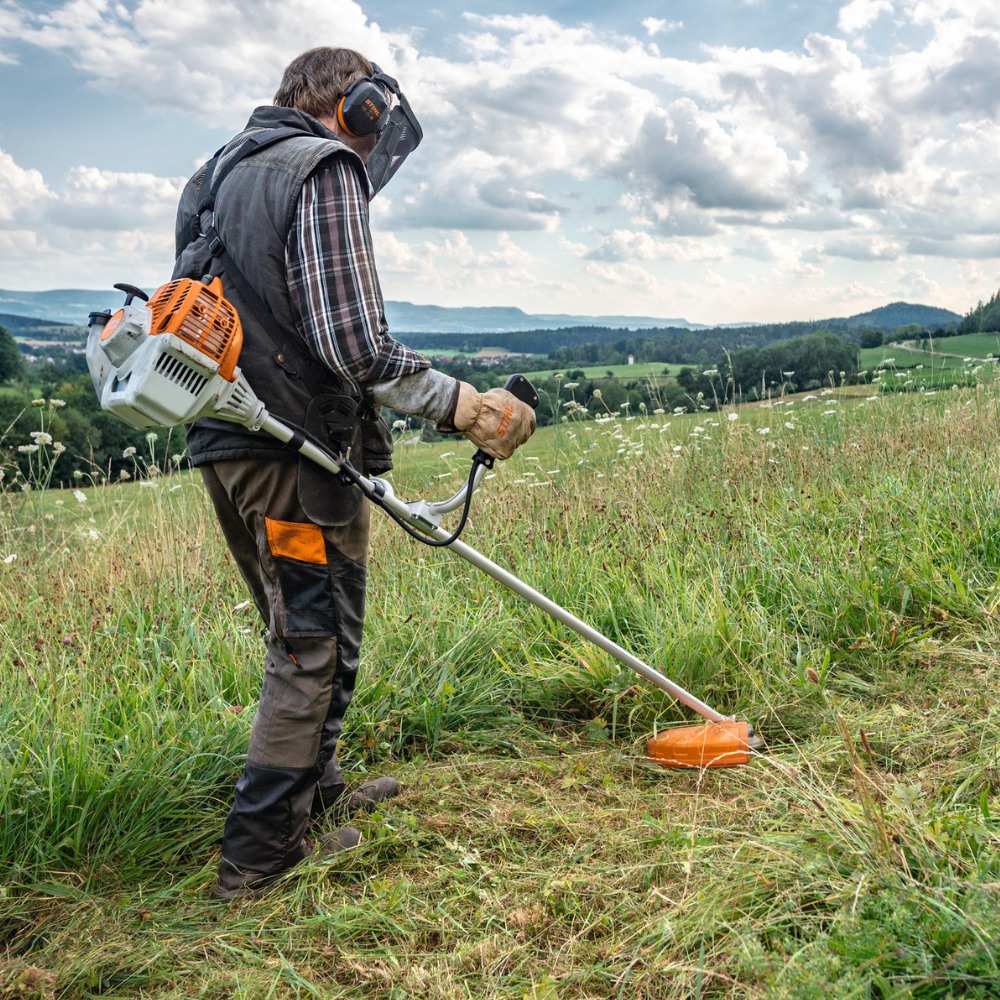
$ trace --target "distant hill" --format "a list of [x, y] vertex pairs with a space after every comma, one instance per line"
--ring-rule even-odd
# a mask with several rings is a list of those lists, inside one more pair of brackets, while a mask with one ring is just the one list
[[[757, 324], [729, 324], [713, 326], [691, 323], [684, 319], [618, 315], [530, 314], [517, 307], [444, 307], [387, 300], [386, 311], [391, 330], [398, 333], [483, 334], [594, 328], [628, 331], [649, 330], [691, 330], [747, 328]], [[86, 327], [89, 312], [108, 308], [117, 309], [125, 299], [121, 292], [109, 287], [102, 290], [67, 289], [33, 292], [22, 292], [0, 289], [0, 312], [11, 322], [17, 317], [30, 317], [38, 326], [40, 321]], [[957, 322], [963, 318], [957, 314], [937, 307], [897, 302], [855, 316], [823, 320], [824, 325], [853, 329], [875, 326], [890, 330], [914, 322], [930, 328]]]
[[0, 314], [5, 314], [9, 317], [29, 317], [33, 319], [82, 327], [87, 327], [89, 313], [108, 308], [116, 309], [124, 302], [124, 296], [120, 291], [110, 288], [101, 291], [72, 289], [32, 292], [21, 292], [0, 289]]
[[59, 339], [67, 340], [81, 337], [81, 325], [63, 323], [32, 317], [0, 313], [0, 325], [15, 337], [26, 336], [33, 336], [40, 333], [51, 334]]
[[529, 314], [516, 307], [443, 307], [398, 301], [386, 301], [386, 314], [390, 329], [401, 334], [412, 333], [482, 333], [561, 329], [569, 327], [596, 326], [630, 330], [670, 327], [693, 329], [701, 327], [682, 319], [667, 319], [639, 316], [612, 315], [586, 316], [562, 314]]
[[963, 317], [949, 310], [930, 306], [896, 302], [885, 306], [841, 320], [835, 319], [827, 321], [832, 325], [841, 325], [852, 328], [876, 327], [887, 330], [894, 330], [903, 325], [918, 324], [929, 329], [960, 322]]
[[[623, 315], [579, 316], [556, 314], [529, 314], [516, 307], [445, 307], [415, 304], [402, 301], [386, 301], [386, 312], [390, 328], [401, 333], [412, 332], [492, 332], [558, 329], [573, 326], [600, 326], [632, 330], [668, 327], [694, 329], [700, 327], [685, 320]], [[22, 292], [0, 289], [0, 313], [81, 326], [86, 326], [89, 312], [120, 306], [124, 298], [122, 292], [110, 288], [98, 291], [74, 289], [31, 292]]]

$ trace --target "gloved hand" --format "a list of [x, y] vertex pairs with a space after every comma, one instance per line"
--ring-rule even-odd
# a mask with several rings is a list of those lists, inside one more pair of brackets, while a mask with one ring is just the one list
[[531, 436], [536, 426], [535, 410], [505, 389], [497, 388], [481, 393], [468, 383], [460, 382], [452, 425], [478, 447], [496, 459], [506, 459]]

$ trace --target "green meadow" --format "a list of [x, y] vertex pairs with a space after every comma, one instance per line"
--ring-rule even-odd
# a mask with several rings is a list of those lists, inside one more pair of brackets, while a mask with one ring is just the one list
[[[331, 860], [306, 861], [265, 898], [221, 905], [209, 899], [231, 787], [241, 767], [261, 674], [260, 627], [228, 557], [197, 477], [180, 472], [96, 487], [82, 471], [78, 490], [0, 492], [0, 998], [504, 998], [509, 1000], [996, 997], [1000, 988], [1000, 705], [996, 677], [1000, 648], [1000, 395], [990, 364], [941, 386], [886, 384], [904, 372], [869, 383], [713, 413], [606, 416], [546, 427], [483, 483], [463, 539], [721, 711], [752, 722], [766, 746], [741, 768], [668, 771], [645, 759], [646, 740], [657, 731], [700, 722], [654, 687], [447, 551], [426, 548], [375, 515], [363, 673], [341, 748], [351, 778], [390, 772], [405, 785], [402, 796], [361, 821], [363, 845]], [[450, 496], [465, 478], [471, 446], [452, 441], [400, 445], [392, 485], [403, 498]], [[39, 437], [38, 475], [52, 446]]]

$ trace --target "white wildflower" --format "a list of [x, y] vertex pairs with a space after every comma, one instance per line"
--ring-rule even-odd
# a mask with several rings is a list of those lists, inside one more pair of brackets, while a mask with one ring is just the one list
[[39, 446], [36, 444], [29, 445], [19, 445], [17, 450], [21, 453], [27, 454], [31, 454], [35, 453], [39, 451]]
[[4, 564], [9, 565], [13, 563], [18, 557], [16, 553], [11, 553], [3, 559]]
[[36, 398], [31, 400], [31, 405], [39, 408], [44, 407], [46, 402], [45, 399], [40, 398]]
[[61, 399], [54, 398], [49, 400], [49, 404], [50, 408], [56, 409], [65, 407], [66, 405], [65, 401]]
[[771, 430], [770, 427], [762, 427], [757, 429], [757, 433], [761, 435], [765, 435], [770, 434]]
[[127, 481], [131, 479], [131, 474], [126, 470], [122, 470], [119, 476], [119, 481]]
[[32, 431], [30, 437], [39, 445], [52, 445], [53, 439], [49, 433], [42, 431]]
[[571, 390], [579, 387], [580, 383], [578, 382], [568, 382], [564, 384], [564, 388]]
[[727, 419], [729, 422], [733, 422], [739, 419], [739, 414], [735, 412], [731, 412], [727, 414]]
[[136, 453], [137, 449], [133, 445], [125, 448], [122, 454], [122, 458], [126, 458], [125, 459], [133, 457]]

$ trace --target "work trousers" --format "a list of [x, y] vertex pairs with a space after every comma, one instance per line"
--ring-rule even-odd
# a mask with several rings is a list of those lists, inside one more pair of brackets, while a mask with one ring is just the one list
[[273, 874], [291, 867], [305, 856], [304, 835], [309, 821], [343, 794], [344, 784], [336, 753], [343, 718], [354, 692], [363, 624], [370, 508], [366, 499], [351, 521], [342, 527], [322, 527], [312, 523], [302, 510], [297, 493], [297, 462], [227, 459], [200, 468], [229, 548], [267, 626], [265, 673], [243, 773], [236, 784], [232, 808], [225, 823], [222, 856], [243, 870]]

